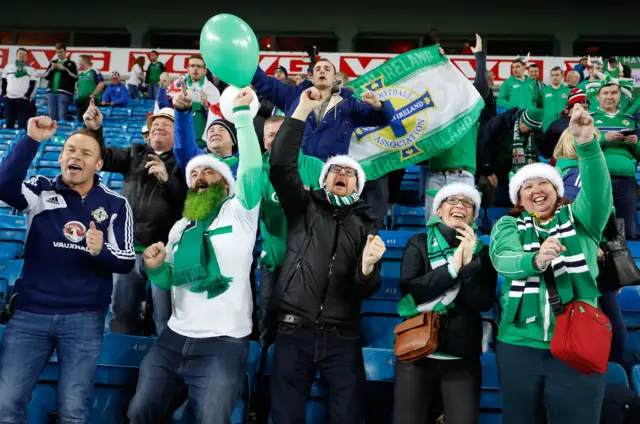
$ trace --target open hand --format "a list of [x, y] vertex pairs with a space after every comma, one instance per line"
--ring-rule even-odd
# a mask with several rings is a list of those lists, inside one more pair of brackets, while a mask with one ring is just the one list
[[634, 145], [638, 143], [638, 136], [634, 134], [635, 135], [630, 135], [624, 138], [626, 142]]
[[162, 185], [168, 181], [168, 174], [164, 163], [158, 156], [154, 155], [148, 155], [149, 160], [144, 167], [148, 169], [149, 175], [154, 175]]
[[94, 131], [98, 130], [101, 126], [103, 121], [103, 116], [100, 110], [95, 104], [95, 99], [91, 98], [89, 106], [83, 116], [83, 120], [85, 124], [89, 130]]
[[92, 220], [90, 223], [90, 228], [86, 234], [86, 245], [89, 250], [91, 255], [95, 257], [99, 255], [103, 247], [104, 243], [104, 236], [102, 231], [97, 229], [95, 224]]
[[143, 254], [144, 263], [147, 268], [152, 269], [158, 268], [163, 265], [166, 258], [166, 250], [165, 246], [163, 242], [157, 242], [146, 248]]
[[47, 116], [40, 116], [38, 117], [30, 118], [28, 124], [27, 131], [27, 135], [40, 143], [53, 137], [56, 131], [57, 127], [57, 122], [53, 120]]

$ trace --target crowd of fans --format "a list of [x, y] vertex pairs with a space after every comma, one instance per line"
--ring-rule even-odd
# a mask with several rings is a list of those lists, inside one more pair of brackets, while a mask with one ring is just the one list
[[[258, 118], [250, 116], [251, 90], [245, 87], [234, 100], [233, 116], [219, 117], [212, 111], [226, 85], [209, 72], [200, 56], [190, 57], [187, 74], [171, 84], [155, 50], [147, 67], [144, 58], [137, 59], [125, 84], [116, 71], [107, 85], [86, 55], [75, 64], [60, 43], [46, 72], [48, 115], [31, 118], [38, 75], [26, 62], [27, 50], [19, 49], [16, 62], [5, 67], [1, 82], [6, 127], [27, 130], [0, 164], [0, 199], [29, 216], [23, 276], [16, 284], [17, 301], [0, 346], [0, 420], [24, 423], [31, 392], [54, 347], [62, 366], [57, 398], [60, 422], [86, 422], [107, 310], [110, 332], [137, 335], [143, 332], [138, 308], [150, 279], [157, 340], [142, 362], [136, 392], [127, 412], [131, 423], [157, 423], [169, 419], [186, 391], [198, 423], [228, 423], [242, 383], [250, 335], [257, 333], [264, 350], [276, 343], [271, 382], [271, 413], [275, 424], [304, 422], [306, 396], [318, 369], [327, 387], [329, 423], [362, 423], [364, 373], [359, 323], [361, 301], [381, 288], [380, 261], [386, 248], [378, 233], [384, 226], [404, 169], [372, 181], [348, 154], [351, 135], [356, 127], [388, 125], [394, 108], [371, 91], [357, 99], [331, 61], [318, 59], [309, 77], [295, 81], [279, 66], [271, 77], [258, 67], [251, 84], [262, 102]], [[433, 354], [412, 362], [396, 361], [395, 423], [425, 424], [436, 393], [441, 392], [447, 424], [478, 423], [481, 376], [482, 313], [494, 305], [498, 273], [506, 279], [499, 292], [502, 314], [497, 349], [504, 423], [598, 424], [605, 391], [604, 373], [583, 374], [550, 353], [555, 324], [547, 289], [554, 279], [563, 305], [578, 301], [602, 309], [613, 325], [610, 361], [621, 362], [626, 336], [615, 292], [600, 280], [602, 234], [611, 213], [624, 220], [627, 240], [636, 238], [639, 97], [634, 98], [623, 68], [613, 59], [585, 58], [566, 76], [560, 67], [550, 70], [551, 86], [543, 84], [538, 66], [519, 56], [512, 62], [512, 75], [501, 86], [496, 100], [481, 38], [470, 49], [477, 62], [474, 86], [486, 103], [478, 122], [456, 145], [423, 164], [420, 193], [425, 206], [426, 230], [410, 238], [402, 262], [399, 292], [415, 305], [403, 318], [437, 310], [440, 317], [439, 345]], [[147, 144], [105, 147], [101, 106], [121, 107], [144, 95], [156, 100], [156, 109], [146, 122]], [[61, 176], [24, 179], [41, 143], [55, 136], [58, 121], [66, 121], [74, 98], [80, 129], [66, 139], [60, 158]], [[495, 205], [514, 206], [493, 228], [490, 247], [478, 240], [475, 223], [481, 209]], [[262, 240], [259, 321], [253, 320], [253, 249], [258, 233]], [[123, 190], [118, 194], [101, 183], [99, 171], [123, 174]]]

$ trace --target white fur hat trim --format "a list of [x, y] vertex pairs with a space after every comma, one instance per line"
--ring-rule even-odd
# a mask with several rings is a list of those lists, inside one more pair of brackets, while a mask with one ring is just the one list
[[462, 195], [470, 199], [474, 204], [474, 221], [478, 218], [481, 205], [481, 198], [479, 193], [472, 185], [461, 183], [453, 183], [442, 187], [436, 194], [432, 206], [432, 212], [435, 216], [437, 210], [445, 200], [449, 197], [457, 195]]
[[366, 180], [366, 176], [364, 170], [358, 162], [349, 156], [345, 155], [338, 155], [340, 156], [335, 156], [328, 159], [323, 168], [319, 178], [319, 186], [324, 188], [324, 183], [330, 168], [334, 165], [338, 165], [355, 169], [357, 173], [357, 192], [358, 196], [361, 196]]
[[524, 183], [528, 180], [536, 178], [540, 178], [548, 180], [555, 187], [558, 197], [563, 197], [564, 193], [564, 189], [563, 180], [558, 170], [554, 167], [544, 163], [534, 163], [525, 166], [518, 171], [512, 178], [509, 184], [509, 194], [511, 202], [516, 205], [518, 201], [519, 193], [520, 189]]
[[202, 166], [206, 166], [220, 173], [227, 182], [229, 186], [229, 197], [235, 194], [235, 180], [229, 166], [221, 160], [210, 154], [202, 154], [197, 156], [196, 156], [189, 161], [186, 170], [186, 180], [190, 189], [191, 187], [190, 179], [191, 171], [194, 169]]

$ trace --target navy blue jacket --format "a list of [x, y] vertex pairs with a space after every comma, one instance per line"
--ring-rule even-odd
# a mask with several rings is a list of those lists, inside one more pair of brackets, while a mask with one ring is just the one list
[[[343, 88], [335, 96], [335, 106], [327, 110], [323, 118], [317, 122], [315, 113], [311, 113], [307, 119], [303, 140], [302, 150], [304, 154], [326, 161], [329, 157], [337, 155], [348, 154], [351, 137], [355, 128], [385, 126], [389, 124], [393, 118], [395, 112], [390, 102], [382, 101], [382, 110], [377, 110], [353, 97], [353, 91]], [[268, 77], [262, 69], [258, 67], [251, 83], [262, 97], [271, 102], [287, 116], [291, 116], [298, 105], [301, 92], [312, 86], [311, 82], [306, 81], [297, 86], [290, 86], [272, 77]]]
[[[0, 199], [15, 208], [25, 212], [28, 224], [24, 258], [23, 276], [15, 283], [16, 309], [45, 314], [70, 313], [86, 311], [106, 311], [111, 301], [113, 272], [123, 274], [131, 271], [135, 263], [134, 244], [135, 240], [133, 216], [126, 199], [101, 184], [98, 176], [94, 177], [94, 186], [83, 199], [80, 194], [66, 185], [60, 176], [54, 179], [36, 176], [27, 181], [23, 181], [40, 143], [25, 135], [16, 143], [11, 151], [0, 165]], [[92, 221], [104, 235], [104, 245], [99, 255], [93, 258], [86, 245], [85, 235]]]

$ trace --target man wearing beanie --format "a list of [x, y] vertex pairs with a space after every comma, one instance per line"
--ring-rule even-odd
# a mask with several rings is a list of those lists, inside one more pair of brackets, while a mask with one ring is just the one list
[[188, 395], [198, 423], [229, 423], [244, 378], [249, 337], [252, 330], [252, 300], [250, 277], [254, 243], [258, 225], [260, 194], [261, 153], [249, 110], [252, 93], [245, 87], [234, 101], [234, 114], [239, 130], [239, 146], [244, 158], [235, 180], [228, 165], [213, 155], [200, 155], [192, 159], [185, 168], [189, 188], [182, 218], [172, 227], [167, 245], [161, 242], [148, 246], [143, 255], [150, 281], [158, 288], [171, 291], [173, 312], [167, 326], [142, 362], [136, 392], [127, 412], [131, 424], [154, 424], [171, 420], [172, 408], [184, 388], [188, 388]]
[[286, 78], [288, 77], [288, 73], [286, 69], [281, 65], [280, 64], [274, 71], [274, 77], [280, 81], [282, 81]]
[[568, 127], [575, 105], [579, 104], [587, 111], [589, 107], [589, 104], [586, 98], [586, 95], [582, 89], [575, 87], [569, 93], [568, 99], [564, 108], [559, 117], [555, 120], [547, 127], [543, 137], [540, 137], [537, 141], [537, 145], [541, 156], [548, 159], [552, 158], [553, 152], [562, 134]]
[[121, 83], [120, 76], [119, 72], [113, 72], [110, 85], [108, 85], [104, 95], [102, 99], [101, 105], [105, 106], [109, 106], [126, 107], [128, 103], [129, 99], [129, 93], [127, 87]]
[[237, 133], [234, 124], [224, 119], [218, 119], [211, 121], [205, 129], [206, 147], [202, 149], [197, 145], [197, 135], [194, 130], [192, 111], [193, 102], [184, 84], [179, 94], [174, 97], [173, 102], [176, 111], [175, 130], [175, 145], [174, 149], [179, 166], [184, 170], [192, 158], [203, 153], [212, 153], [229, 165], [235, 177], [238, 165], [237, 144]]
[[525, 74], [528, 58], [517, 57], [512, 64], [512, 75], [503, 82], [500, 88], [499, 95], [497, 101], [497, 105], [505, 109], [518, 108], [529, 108], [538, 107], [540, 93], [538, 87], [537, 82]]
[[328, 159], [319, 178], [320, 190], [306, 191], [297, 165], [307, 118], [324, 100], [320, 92], [312, 87], [302, 92], [299, 103], [292, 116], [285, 119], [271, 150], [270, 178], [287, 220], [288, 230], [286, 253], [277, 285], [280, 326], [276, 338], [273, 374], [271, 378], [271, 409], [274, 423], [283, 424], [305, 422], [305, 405], [315, 374], [319, 370], [329, 393], [327, 409], [332, 422], [344, 424], [361, 424], [363, 415], [363, 396], [365, 379], [359, 325], [361, 301], [380, 288], [380, 260], [385, 250], [384, 244], [378, 235], [376, 218], [360, 198], [366, 179], [362, 166], [348, 156], [335, 156]]
[[491, 200], [494, 188], [499, 187], [506, 188], [511, 175], [515, 173], [522, 167], [527, 164], [538, 162], [538, 154], [536, 134], [540, 135], [542, 129], [543, 111], [535, 108], [525, 109], [513, 108], [491, 119], [484, 128], [479, 138], [477, 151], [480, 176], [487, 178], [480, 181], [480, 188]]

